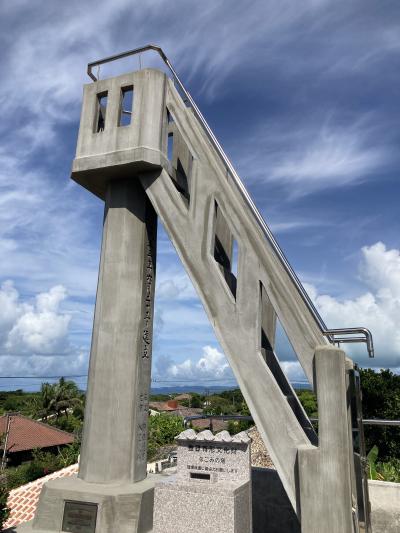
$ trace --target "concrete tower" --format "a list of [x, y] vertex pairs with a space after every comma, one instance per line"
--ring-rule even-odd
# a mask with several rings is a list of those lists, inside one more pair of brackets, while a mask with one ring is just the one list
[[[90, 363], [87, 403], [79, 478], [54, 481], [44, 486], [37, 515], [29, 527], [37, 532], [131, 533], [152, 531], [154, 480], [146, 476], [147, 421], [150, 380], [156, 245], [156, 212], [196, 289], [274, 463], [303, 533], [354, 533], [368, 529], [368, 491], [361, 465], [362, 453], [354, 453], [353, 429], [362, 437], [362, 425], [354, 429], [353, 422], [361, 418], [352, 402], [353, 363], [342, 350], [331, 344], [333, 338], [309, 300], [300, 283], [197, 107], [186, 92], [185, 99], [168, 76], [158, 70], [147, 69], [95, 82], [85, 86], [77, 151], [71, 178], [105, 201], [103, 238]], [[307, 377], [318, 394], [319, 428], [318, 436], [281, 367], [274, 346], [277, 319], [282, 326]], [[158, 47], [150, 46], [142, 49], [156, 49], [170, 68], [169, 61]], [[363, 331], [358, 329], [335, 331], [351, 333]], [[128, 56], [138, 50], [117, 56]], [[175, 82], [183, 88], [176, 75]]]
[[166, 156], [168, 118], [164, 109], [165, 75], [156, 69], [137, 72], [85, 85], [76, 157], [73, 163], [72, 178], [103, 200], [105, 204], [102, 246], [92, 339], [85, 419], [78, 478], [63, 479], [48, 483], [43, 489], [36, 517], [29, 527], [34, 531], [80, 531], [101, 533], [146, 532], [152, 530], [153, 500], [153, 480], [146, 477], [148, 408], [151, 376], [152, 339], [156, 266], [156, 248], [157, 216], [138, 178], [138, 174], [169, 164]]

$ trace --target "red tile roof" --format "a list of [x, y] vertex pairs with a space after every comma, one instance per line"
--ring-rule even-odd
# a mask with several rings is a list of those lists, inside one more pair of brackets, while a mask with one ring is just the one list
[[150, 402], [149, 405], [150, 409], [156, 410], [162, 412], [171, 411], [175, 411], [176, 409], [176, 407], [170, 407], [172, 406], [168, 405], [168, 402], [160, 401], [153, 401], [155, 402]]
[[78, 464], [75, 464], [55, 472], [39, 479], [10, 491], [9, 497], [7, 501], [7, 504], [11, 511], [10, 515], [4, 527], [7, 528], [13, 527], [33, 519], [36, 509], [41, 491], [44, 483], [48, 481], [62, 477], [76, 475], [78, 471]]
[[167, 402], [150, 402], [149, 405], [150, 409], [156, 410], [160, 412], [164, 412], [169, 414], [183, 417], [201, 414], [203, 413], [203, 409], [199, 408], [190, 408], [177, 404], [176, 406], [172, 406]]
[[[7, 446], [7, 453], [11, 453], [29, 450], [37, 448], [44, 448], [74, 443], [74, 435], [43, 423], [18, 414], [11, 415], [10, 430]], [[0, 436], [6, 433], [7, 427], [7, 415], [0, 416]]]

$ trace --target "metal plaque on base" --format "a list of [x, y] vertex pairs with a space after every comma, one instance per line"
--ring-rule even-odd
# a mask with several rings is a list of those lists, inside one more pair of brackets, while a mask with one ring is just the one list
[[62, 532], [73, 533], [95, 533], [98, 505], [94, 503], [75, 501], [65, 501], [62, 528]]

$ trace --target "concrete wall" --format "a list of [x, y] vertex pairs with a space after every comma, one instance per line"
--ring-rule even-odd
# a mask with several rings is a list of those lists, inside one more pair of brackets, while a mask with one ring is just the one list
[[378, 481], [369, 481], [369, 493], [372, 511], [372, 527], [373, 533], [400, 533], [400, 483], [393, 483]]
[[289, 500], [278, 474], [276, 470], [265, 468], [252, 468], [252, 503], [253, 525], [253, 533], [300, 533], [300, 525], [296, 514]]

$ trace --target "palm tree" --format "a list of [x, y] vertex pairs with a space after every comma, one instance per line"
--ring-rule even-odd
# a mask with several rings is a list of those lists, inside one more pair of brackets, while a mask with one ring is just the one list
[[68, 410], [73, 408], [82, 404], [82, 398], [78, 388], [73, 381], [68, 381], [61, 377], [58, 383], [53, 384], [43, 383], [41, 387], [40, 395], [37, 402], [36, 410], [36, 414], [45, 420], [51, 416], [56, 416], [57, 420], [63, 413], [68, 418]]
[[73, 381], [66, 381], [65, 378], [61, 377], [58, 383], [54, 385], [54, 404], [55, 412], [58, 418], [63, 412], [67, 418], [68, 416], [68, 411], [74, 407], [82, 403], [81, 395], [77, 386]]
[[36, 415], [46, 421], [48, 417], [55, 414], [55, 410], [54, 407], [55, 403], [54, 394], [54, 385], [47, 383], [42, 383], [39, 397], [35, 401], [35, 411]]

